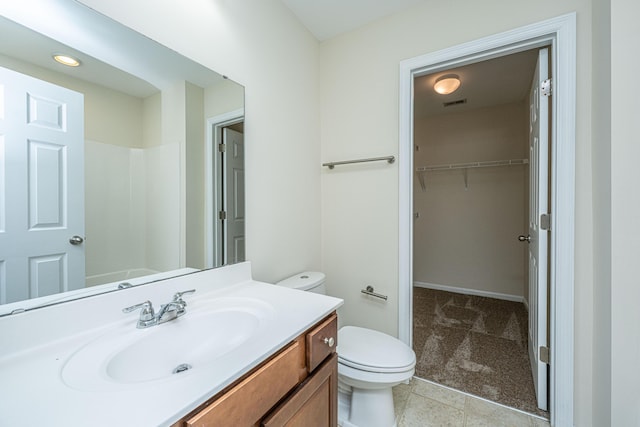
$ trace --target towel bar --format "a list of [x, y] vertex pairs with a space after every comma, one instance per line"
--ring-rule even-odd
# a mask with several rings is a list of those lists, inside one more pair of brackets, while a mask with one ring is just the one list
[[386, 157], [381, 157], [361, 159], [333, 162], [323, 163], [322, 166], [326, 166], [330, 169], [333, 169], [335, 166], [340, 165], [369, 162], [378, 161], [386, 161], [390, 164], [395, 162], [395, 156], [384, 156]]

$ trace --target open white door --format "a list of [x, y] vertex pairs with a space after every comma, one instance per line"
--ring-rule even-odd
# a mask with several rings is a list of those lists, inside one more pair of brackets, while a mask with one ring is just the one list
[[0, 68], [0, 274], [0, 303], [8, 303], [85, 287], [84, 226], [84, 95], [4, 68]]
[[223, 128], [223, 139], [226, 149], [223, 159], [224, 181], [224, 204], [226, 215], [224, 222], [223, 232], [225, 245], [225, 264], [237, 263], [245, 260], [245, 221], [244, 170], [244, 143], [243, 134], [228, 128]]
[[550, 92], [547, 88], [549, 76], [549, 60], [548, 49], [540, 49], [537, 66], [534, 76], [530, 93], [530, 122], [529, 139], [530, 153], [529, 192], [529, 235], [522, 240], [528, 241], [529, 267], [529, 352], [538, 407], [548, 411], [548, 364], [541, 359], [541, 351], [545, 352], [548, 345], [547, 331], [548, 273], [548, 225], [543, 224], [543, 215], [548, 218], [549, 142], [549, 116]]

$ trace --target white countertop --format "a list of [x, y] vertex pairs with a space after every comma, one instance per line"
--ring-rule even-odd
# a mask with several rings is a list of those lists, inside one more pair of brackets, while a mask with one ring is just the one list
[[[315, 323], [342, 305], [340, 299], [289, 289], [252, 280], [249, 262], [168, 280], [149, 286], [143, 286], [19, 314], [0, 319], [0, 426], [112, 426], [116, 425], [159, 426], [170, 425], [259, 364]], [[203, 367], [197, 367], [170, 378], [149, 383], [129, 384], [99, 391], [77, 390], [67, 385], [62, 378], [62, 369], [71, 356], [82, 346], [114, 327], [127, 323], [135, 330], [138, 313], [122, 314], [121, 308], [151, 299], [155, 306], [168, 301], [173, 292], [197, 288], [196, 294], [184, 298], [188, 303], [186, 317], [191, 309], [196, 313], [202, 301], [213, 298], [252, 298], [266, 303], [274, 308], [267, 329], [230, 353]], [[151, 328], [161, 328], [165, 325], [158, 325]]]

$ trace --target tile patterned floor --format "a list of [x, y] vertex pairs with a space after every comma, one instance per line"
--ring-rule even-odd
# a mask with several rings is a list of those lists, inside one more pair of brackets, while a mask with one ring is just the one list
[[396, 415], [398, 419], [398, 427], [549, 427], [550, 425], [547, 420], [491, 402], [424, 380], [414, 377], [409, 384], [402, 384], [393, 388]]

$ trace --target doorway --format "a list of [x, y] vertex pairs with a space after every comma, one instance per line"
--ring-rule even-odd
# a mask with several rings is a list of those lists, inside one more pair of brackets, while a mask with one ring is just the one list
[[206, 210], [207, 226], [206, 231], [207, 267], [211, 268], [244, 261], [245, 255], [244, 155], [244, 109], [239, 109], [207, 120], [206, 180]]
[[551, 47], [554, 81], [552, 103], [552, 120], [550, 154], [550, 197], [551, 227], [549, 233], [550, 262], [549, 267], [550, 338], [549, 345], [549, 405], [552, 426], [573, 426], [573, 368], [574, 352], [573, 345], [574, 235], [575, 131], [575, 77], [576, 73], [575, 50], [575, 13], [563, 16], [404, 61], [400, 65], [400, 94], [399, 211], [400, 224], [399, 235], [399, 338], [408, 344], [412, 343], [413, 249], [413, 183], [415, 173], [413, 131], [413, 104], [412, 99], [414, 79], [416, 75], [436, 72], [547, 45]]
[[[539, 310], [547, 321], [546, 295], [543, 304], [537, 304], [538, 293], [528, 293], [528, 246], [539, 246], [546, 257], [546, 233], [527, 243], [530, 216], [535, 219], [539, 207], [547, 213], [547, 204], [531, 203], [534, 214], [529, 208], [529, 195], [541, 191], [546, 203], [548, 180], [546, 174], [534, 179], [537, 185], [530, 185], [530, 129], [542, 127], [548, 136], [548, 123], [540, 120], [532, 107], [549, 104], [549, 98], [537, 89], [540, 78], [548, 79], [548, 48], [537, 48], [414, 77], [414, 160], [416, 177], [413, 194], [414, 205], [413, 264], [413, 346], [417, 357], [416, 376], [521, 410], [548, 418], [547, 399], [546, 365], [538, 367], [537, 355], [526, 350], [542, 345], [547, 346], [547, 329], [539, 340], [536, 334], [534, 310]], [[443, 93], [436, 85], [447, 78], [460, 86]], [[534, 138], [547, 148], [548, 138], [540, 138], [538, 131]], [[541, 381], [531, 370], [545, 375]], [[531, 166], [539, 164], [533, 159]]]

